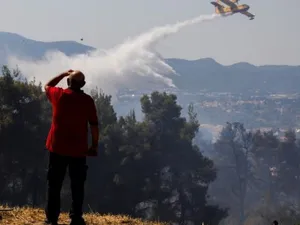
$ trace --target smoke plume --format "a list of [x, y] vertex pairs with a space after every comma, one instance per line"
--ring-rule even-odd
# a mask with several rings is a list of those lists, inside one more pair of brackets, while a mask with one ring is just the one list
[[[86, 89], [91, 89], [97, 87], [101, 89], [107, 94], [115, 96], [116, 92], [120, 87], [135, 88], [145, 88], [149, 87], [149, 83], [165, 85], [170, 87], [174, 87], [172, 80], [165, 75], [176, 74], [172, 67], [165, 63], [162, 57], [156, 52], [155, 48], [158, 42], [179, 31], [184, 27], [206, 21], [211, 21], [221, 16], [214, 14], [210, 15], [204, 15], [188, 20], [174, 24], [154, 28], [117, 46], [106, 51], [95, 50], [86, 54], [80, 54], [69, 57], [60, 52], [48, 52], [43, 59], [38, 61], [21, 58], [14, 56], [9, 57], [8, 61], [10, 66], [18, 66], [24, 76], [29, 80], [33, 79], [44, 84], [52, 77], [61, 72], [69, 69], [82, 70], [86, 75]], [[67, 81], [62, 81], [59, 86], [65, 87]]]

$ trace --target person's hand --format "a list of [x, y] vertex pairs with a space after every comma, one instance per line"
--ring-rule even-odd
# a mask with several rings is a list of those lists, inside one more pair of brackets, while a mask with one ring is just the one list
[[98, 146], [91, 146], [86, 153], [87, 156], [97, 156], [98, 154]]
[[71, 69], [69, 70], [64, 73], [65, 75], [66, 76], [72, 75], [70, 74], [74, 72], [75, 71]]

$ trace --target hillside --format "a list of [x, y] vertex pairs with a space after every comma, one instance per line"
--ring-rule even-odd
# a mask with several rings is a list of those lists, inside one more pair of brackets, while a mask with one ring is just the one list
[[[257, 66], [244, 62], [237, 63], [229, 66], [225, 66], [217, 62], [213, 59], [207, 58], [195, 60], [175, 59], [166, 59], [166, 62], [174, 68], [181, 76], [171, 76], [175, 84], [178, 88], [187, 90], [193, 92], [204, 90], [216, 92], [230, 92], [239, 93], [256, 92], [258, 91], [268, 93], [272, 92], [293, 93], [299, 91], [300, 75], [300, 66], [273, 65]], [[49, 50], [58, 50], [68, 55], [83, 53], [93, 50], [95, 48], [72, 41], [43, 42], [31, 40], [16, 34], [4, 32], [0, 32], [0, 65], [5, 64], [7, 55], [11, 53], [15, 55], [31, 57], [35, 59], [40, 58]]]
[[[13, 211], [3, 212], [0, 211], [0, 218], [2, 215], [2, 220], [0, 219], [0, 224], [11, 225], [30, 225], [39, 224], [44, 221], [44, 212], [42, 209], [20, 208], [14, 208]], [[103, 216], [96, 214], [88, 214], [84, 216], [84, 217], [88, 225], [99, 225], [103, 224], [116, 225], [126, 224], [135, 225], [165, 225], [167, 224], [152, 222], [147, 222], [140, 220], [136, 219], [132, 219], [128, 217], [124, 216], [117, 216], [107, 215]], [[69, 224], [69, 219], [67, 214], [63, 213], [60, 217], [59, 225]]]
[[45, 42], [37, 41], [29, 39], [17, 34], [6, 32], [0, 32], [0, 64], [6, 64], [6, 59], [9, 54], [12, 54], [20, 56], [25, 56], [30, 57], [34, 59], [38, 59], [44, 56], [45, 53], [50, 50], [58, 50], [65, 53], [67, 55], [71, 55], [83, 53], [93, 50], [95, 48], [73, 41], [67, 41]]
[[255, 92], [259, 91], [267, 93], [274, 92], [278, 93], [279, 92], [290, 93], [299, 92], [300, 74], [300, 66], [271, 65], [259, 66], [252, 65], [248, 63], [238, 63], [228, 66], [222, 65], [210, 58], [195, 60], [173, 59], [166, 59], [167, 63], [173, 67], [177, 73], [183, 75], [179, 77], [173, 76], [174, 84], [183, 89], [191, 91], [197, 91], [204, 90], [216, 92], [232, 92], [236, 93]]

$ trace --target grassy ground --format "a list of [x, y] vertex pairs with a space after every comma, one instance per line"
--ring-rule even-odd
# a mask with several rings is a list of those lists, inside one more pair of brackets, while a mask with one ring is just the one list
[[[27, 225], [42, 224], [45, 218], [43, 209], [19, 208], [13, 208], [12, 211], [0, 211], [0, 224], [11, 225]], [[152, 222], [145, 222], [141, 220], [133, 219], [126, 216], [101, 215], [95, 214], [85, 214], [84, 217], [88, 225], [165, 225], [167, 224]], [[64, 225], [68, 225], [70, 221], [67, 214], [63, 212], [60, 216], [59, 224]], [[0, 207], [0, 209], [5, 209], [4, 207]]]

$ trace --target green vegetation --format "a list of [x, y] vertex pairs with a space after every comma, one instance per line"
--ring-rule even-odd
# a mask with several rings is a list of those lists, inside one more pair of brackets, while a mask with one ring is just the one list
[[255, 131], [247, 131], [241, 123], [228, 123], [223, 129], [217, 142], [213, 144], [213, 152], [211, 156], [218, 170], [218, 179], [211, 186], [210, 192], [219, 204], [230, 208], [228, 220], [233, 224], [254, 224], [264, 224], [276, 219], [287, 224], [292, 224], [299, 220], [300, 216], [299, 211], [300, 181], [299, 177], [300, 171], [299, 163], [300, 159], [300, 148], [294, 131], [290, 130], [285, 133], [283, 141], [279, 139], [272, 131], [267, 132]]
[[[216, 173], [213, 162], [202, 155], [197, 147], [191, 143], [198, 129], [199, 125], [191, 106], [188, 119], [181, 117], [181, 107], [176, 104], [176, 96], [155, 92], [149, 97], [144, 95], [141, 99], [141, 104], [145, 119], [141, 122], [136, 121], [134, 112], [130, 112], [128, 116], [117, 118], [111, 103], [111, 98], [95, 89], [91, 94], [95, 99], [99, 114], [101, 131], [100, 136], [105, 148], [100, 150], [99, 157], [90, 160], [88, 178], [86, 188], [86, 210], [91, 210], [104, 214], [119, 214], [150, 219], [156, 221], [176, 221], [181, 223], [191, 221], [198, 224], [202, 221], [216, 223], [226, 216], [226, 211], [207, 204], [206, 197], [208, 186], [216, 177]], [[42, 207], [45, 201], [46, 180], [47, 152], [44, 147], [51, 119], [51, 110], [41, 87], [33, 82], [21, 82], [22, 77], [19, 71], [11, 71], [5, 66], [2, 71], [3, 75], [0, 79], [0, 122], [1, 126], [0, 133], [1, 152], [0, 161], [0, 175], [1, 179], [0, 188], [0, 203], [15, 206], [29, 205], [35, 207]], [[62, 206], [66, 211], [70, 203], [70, 193], [67, 181], [62, 192], [63, 202]]]
[[[208, 143], [202, 144], [203, 140], [196, 139], [206, 149], [200, 149], [194, 143], [199, 126], [199, 121], [192, 105], [190, 105], [187, 119], [181, 116], [181, 108], [177, 103], [176, 95], [154, 92], [149, 96], [143, 96], [140, 101], [144, 118], [141, 122], [136, 120], [134, 111], [129, 112], [128, 116], [118, 118], [111, 104], [111, 98], [98, 90], [94, 90], [90, 93], [96, 101], [100, 122], [102, 147], [98, 157], [89, 159], [89, 168], [86, 192], [85, 211], [105, 214], [122, 215], [154, 221], [172, 221], [178, 224], [186, 224], [190, 222], [197, 224], [205, 223], [212, 224], [249, 224], [254, 221], [258, 224], [270, 223], [274, 219], [285, 221], [295, 221], [299, 218], [297, 206], [300, 202], [300, 186], [299, 147], [295, 132], [291, 130], [286, 133], [284, 140], [279, 140], [273, 132], [247, 131], [241, 123], [227, 123], [216, 143]], [[14, 207], [18, 206], [43, 207], [45, 202], [47, 155], [44, 146], [51, 120], [51, 108], [40, 85], [22, 79], [20, 71], [12, 71], [3, 66], [0, 87], [0, 203]], [[62, 193], [62, 208], [67, 211], [70, 204], [69, 182], [67, 178]], [[201, 153], [210, 151], [210, 159]]]

